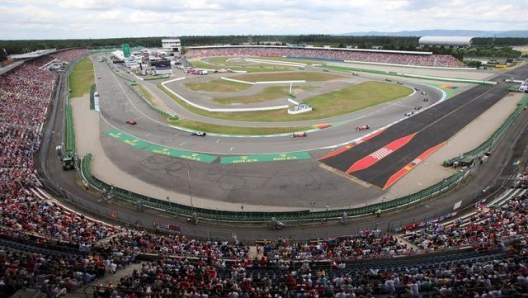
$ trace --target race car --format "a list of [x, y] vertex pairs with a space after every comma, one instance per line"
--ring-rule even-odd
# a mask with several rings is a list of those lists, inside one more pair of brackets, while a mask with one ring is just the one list
[[206, 136], [206, 132], [194, 131], [195, 132], [191, 132], [191, 136], [197, 136], [204, 137]]
[[358, 131], [359, 131], [371, 129], [370, 128], [368, 125], [361, 125], [363, 126], [359, 126], [354, 129]]
[[419, 105], [415, 107], [415, 110], [419, 110], [423, 107]]
[[135, 125], [138, 123], [134, 120], [129, 120], [125, 122], [128, 124], [131, 125]]
[[414, 114], [414, 112], [412, 111], [410, 112], [408, 112], [403, 115], [407, 117], [408, 117]]
[[307, 133], [305, 132], [301, 132], [297, 133], [294, 133], [290, 136], [294, 138], [299, 137], [307, 137]]

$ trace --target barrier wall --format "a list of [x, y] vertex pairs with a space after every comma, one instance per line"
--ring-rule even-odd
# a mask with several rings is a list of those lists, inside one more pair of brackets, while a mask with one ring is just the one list
[[73, 121], [72, 109], [71, 105], [67, 104], [66, 107], [65, 114], [66, 112], [65, 118], [66, 116], [65, 136], [65, 140], [64, 144], [65, 148], [65, 152], [70, 152], [75, 153], [75, 139]]
[[276, 106], [264, 107], [242, 108], [211, 108], [199, 105], [187, 99], [165, 86], [167, 84], [176, 81], [185, 79], [185, 77], [178, 78], [168, 81], [161, 83], [162, 87], [168, 92], [177, 97], [186, 103], [196, 108], [210, 112], [230, 113], [231, 112], [245, 112], [266, 111], [282, 109], [286, 109], [290, 106], [286, 105]]
[[146, 103], [151, 109], [164, 117], [169, 118], [169, 120], [174, 121], [179, 119], [180, 118], [176, 115], [170, 114], [162, 110], [161, 110], [153, 105], [152, 104], [149, 100], [147, 100], [141, 92], [141, 91], [136, 88], [134, 88], [135, 84], [128, 84], [129, 87]]
[[90, 110], [96, 109], [95, 108], [95, 101], [94, 94], [96, 90], [96, 85], [94, 84], [93, 83], [90, 87]]
[[518, 105], [516, 109], [498, 129], [494, 132], [490, 138], [476, 148], [450, 160], [444, 161], [443, 165], [447, 167], [448, 166], [453, 166], [454, 162], [458, 162], [468, 157], [474, 158], [482, 155], [486, 152], [491, 150], [504, 133], [513, 123], [528, 104], [528, 95], [525, 95], [521, 100]]
[[[139, 202], [145, 207], [169, 213], [177, 217], [190, 217], [195, 212], [200, 219], [215, 221], [230, 222], [267, 223], [273, 217], [280, 221], [292, 221], [301, 222], [318, 221], [341, 217], [345, 211], [349, 217], [368, 215], [379, 209], [384, 210], [388, 210], [401, 207], [426, 199], [437, 196], [454, 187], [470, 172], [468, 171], [461, 171], [442, 181], [417, 193], [390, 201], [379, 203], [357, 208], [351, 208], [337, 209], [325, 211], [316, 211], [304, 210], [280, 212], [253, 212], [233, 211], [199, 208], [150, 197], [134, 193], [124, 189], [114, 187], [114, 197], [130, 204], [136, 204]], [[108, 189], [112, 186], [92, 176], [90, 169], [92, 154], [88, 154], [82, 158], [81, 165], [82, 174], [86, 181], [93, 187], [100, 191], [104, 189]]]

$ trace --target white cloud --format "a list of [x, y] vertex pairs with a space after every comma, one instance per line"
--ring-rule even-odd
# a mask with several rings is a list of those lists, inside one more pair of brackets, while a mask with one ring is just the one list
[[426, 29], [503, 30], [527, 30], [528, 20], [520, 7], [526, 7], [526, 0], [499, 1], [491, 0], [476, 2], [472, 0], [454, 0], [450, 2], [423, 0], [337, 0], [333, 1], [321, 0], [271, 0], [265, 1], [211, 0], [178, 1], [156, 0], [5, 0], [0, 3], [0, 39], [78, 38], [95, 38], [149, 36], [160, 36], [174, 33], [178, 35], [273, 34], [338, 34], [350, 32], [419, 30]]

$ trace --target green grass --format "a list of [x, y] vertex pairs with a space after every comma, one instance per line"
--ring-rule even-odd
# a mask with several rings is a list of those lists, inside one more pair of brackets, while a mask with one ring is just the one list
[[[214, 133], [218, 133], [238, 135], [258, 135], [277, 134], [295, 132], [308, 130], [312, 127], [304, 126], [281, 127], [275, 128], [251, 127], [241, 127], [225, 126], [200, 122], [187, 119], [171, 120], [167, 117], [166, 121], [172, 125], [187, 128], [193, 130]], [[140, 84], [138, 86], [145, 97], [151, 104], [155, 105], [155, 102], [152, 98], [151, 92]], [[187, 109], [195, 109], [182, 101], [173, 97], [171, 93], [166, 93], [181, 105], [185, 105]], [[158, 87], [160, 87], [159, 83]]]
[[153, 98], [153, 96], [149, 90], [142, 85], [140, 84], [137, 86], [144, 97], [151, 105], [159, 109], [160, 108], [156, 101]]
[[218, 92], [239, 92], [250, 88], [253, 85], [218, 79], [210, 81], [202, 82], [195, 82], [185, 83], [184, 86], [194, 91]]
[[[260, 93], [243, 96], [239, 96], [235, 97], [232, 96], [228, 97], [221, 97], [213, 98], [213, 101], [222, 104], [245, 104], [261, 102], [272, 100], [280, 98], [284, 98], [285, 102], [284, 103], [285, 105], [289, 92], [289, 86], [271, 86], [263, 89]], [[297, 89], [297, 91], [302, 88], [293, 88], [293, 94]]]
[[300, 80], [304, 80], [308, 82], [315, 81], [327, 81], [345, 79], [345, 76], [336, 75], [323, 72], [286, 72], [284, 73], [277, 73], [255, 74], [243, 74], [234, 76], [229, 78], [245, 81], [255, 82], [260, 81], [283, 81]]
[[90, 86], [95, 83], [94, 70], [92, 61], [87, 57], [85, 57], [75, 65], [69, 77], [69, 87], [71, 91], [70, 97], [80, 97], [85, 94], [90, 92]]
[[[314, 59], [313, 60], [309, 59], [294, 59], [290, 58], [268, 57], [243, 57], [247, 58], [259, 60], [264, 60], [282, 62], [303, 63], [308, 65], [321, 64], [323, 63], [320, 60]], [[251, 62], [245, 61], [241, 59], [233, 61], [227, 62], [228, 59], [237, 58], [240, 57], [212, 57], [214, 58], [209, 58], [201, 59], [213, 64], [224, 64], [228, 63], [229, 65], [246, 64], [252, 63], [262, 65], [271, 64], [266, 62], [261, 63]]]
[[206, 63], [217, 64], [226, 64], [227, 60], [231, 58], [232, 57], [214, 57], [212, 58], [200, 59], [200, 61], [206, 61]]
[[249, 63], [242, 64], [239, 66], [228, 66], [211, 64], [207, 63], [197, 60], [189, 62], [196, 68], [211, 69], [215, 70], [218, 69], [228, 69], [236, 71], [259, 72], [275, 72], [290, 71], [298, 68], [295, 67], [286, 67], [282, 66], [278, 67], [268, 66], [265, 67]]
[[315, 96], [304, 101], [304, 103], [311, 105], [318, 113], [322, 117], [330, 117], [353, 112], [410, 95], [412, 91], [410, 88], [382, 82], [368, 81], [357, 85], [353, 85], [342, 89], [333, 91], [329, 93]]
[[409, 95], [412, 91], [410, 88], [394, 84], [379, 82], [365, 82], [360, 84], [355, 85], [311, 98], [304, 101], [304, 103], [311, 104], [314, 110], [312, 112], [295, 115], [289, 115], [286, 110], [231, 113], [219, 113], [209, 112], [190, 106], [158, 85], [163, 91], [177, 103], [189, 111], [202, 116], [213, 118], [237, 121], [260, 122], [281, 122], [322, 119], [335, 116], [346, 114], [400, 98]]

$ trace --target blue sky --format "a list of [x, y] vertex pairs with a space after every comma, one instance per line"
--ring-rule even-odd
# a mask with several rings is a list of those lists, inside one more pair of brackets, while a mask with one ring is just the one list
[[380, 31], [391, 32], [409, 30], [441, 29], [464, 30], [528, 30], [528, 19], [526, 15], [528, 0], [487, 0], [483, 1], [467, 0], [438, 1], [422, 0], [306, 0], [302, 1], [292, 0], [237, 0], [214, 1], [202, 0], [179, 1], [175, 0], [37, 0], [32, 1], [20, 0], [2, 0], [0, 4], [0, 40], [17, 39], [77, 39], [127, 37], [212, 35], [234, 35], [339, 34], [350, 32]]

